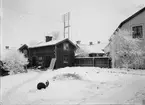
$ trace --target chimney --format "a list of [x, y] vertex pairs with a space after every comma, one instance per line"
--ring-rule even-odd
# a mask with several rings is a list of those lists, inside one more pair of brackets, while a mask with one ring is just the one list
[[45, 41], [48, 42], [52, 40], [52, 36], [45, 36]]
[[93, 45], [93, 42], [89, 42], [89, 45]]
[[100, 44], [102, 42], [99, 41], [96, 43]]
[[9, 46], [5, 46], [6, 49], [9, 49]]
[[80, 44], [82, 42], [80, 41], [76, 41], [77, 44]]

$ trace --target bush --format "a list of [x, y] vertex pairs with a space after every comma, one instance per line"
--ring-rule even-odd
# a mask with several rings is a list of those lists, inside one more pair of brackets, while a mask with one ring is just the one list
[[66, 73], [64, 74], [60, 74], [53, 77], [53, 79], [60, 80], [68, 79], [75, 80], [81, 80], [82, 79], [78, 74], [72, 73]]
[[7, 69], [5, 69], [2, 61], [0, 59], [0, 76], [5, 76], [9, 74], [8, 72], [10, 72], [5, 70]]
[[26, 56], [22, 55], [24, 54], [22, 53], [17, 50], [6, 50], [2, 55], [2, 60], [4, 63], [4, 67], [9, 71], [11, 72], [9, 73], [15, 74], [19, 73], [26, 72], [26, 69], [24, 69], [24, 65], [25, 67], [28, 63], [28, 59], [24, 57]]
[[111, 53], [113, 67], [121, 67], [125, 68], [124, 67], [128, 69], [129, 68], [134, 68], [136, 69], [143, 68], [144, 64], [144, 62], [145, 58], [143, 56], [144, 52], [141, 46], [140, 47], [141, 40], [137, 39], [133, 39], [132, 36], [131, 32], [124, 30], [118, 30], [120, 31], [116, 32], [112, 39], [111, 46], [111, 50], [110, 55]]

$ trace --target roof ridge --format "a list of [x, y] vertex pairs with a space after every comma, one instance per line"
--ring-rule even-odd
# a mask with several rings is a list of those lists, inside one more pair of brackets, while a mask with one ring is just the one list
[[126, 19], [120, 23], [117, 29], [122, 27], [123, 25], [124, 24], [128, 21], [132, 19], [141, 13], [145, 11], [145, 7], [143, 7], [143, 8], [139, 10], [130, 16]]

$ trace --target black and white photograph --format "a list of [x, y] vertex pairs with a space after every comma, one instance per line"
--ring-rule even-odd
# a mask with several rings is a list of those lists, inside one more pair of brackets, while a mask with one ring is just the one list
[[145, 0], [0, 0], [0, 105], [145, 105]]

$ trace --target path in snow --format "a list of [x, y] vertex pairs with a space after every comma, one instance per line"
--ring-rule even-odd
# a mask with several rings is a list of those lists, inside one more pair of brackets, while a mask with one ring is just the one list
[[[117, 104], [116, 103], [120, 104], [125, 103], [137, 103], [141, 104], [141, 102], [145, 97], [145, 86], [144, 82], [145, 80], [145, 76], [143, 75], [137, 75], [125, 72], [122, 73], [113, 71], [114, 70], [100, 70], [95, 73], [91, 71], [91, 68], [87, 68], [88, 70], [83, 69], [82, 71], [78, 71], [81, 68], [73, 68], [73, 69], [69, 71], [67, 67], [66, 71], [65, 69], [48, 73], [49, 74], [46, 73], [40, 76], [35, 75], [30, 80], [30, 78], [24, 82], [13, 87], [8, 91], [4, 95], [4, 105], [8, 105], [12, 104], [17, 105], [15, 104], [34, 105], [42, 105], [47, 104], [47, 105], [51, 104], [55, 105], [60, 104], [72, 104], [81, 105], [88, 104], [113, 103]], [[59, 80], [53, 81], [51, 78], [55, 75], [60, 74], [66, 72], [74, 72], [78, 73], [77, 72], [89, 79], [83, 80]], [[50, 85], [47, 89], [39, 91], [36, 90], [36, 83], [38, 83], [38, 81], [42, 81], [47, 79], [50, 79]], [[10, 97], [9, 102], [7, 102], [7, 97]], [[87, 75], [86, 74], [87, 71]]]
[[[20, 83], [16, 85], [9, 89], [6, 93], [2, 94], [2, 101], [3, 105], [10, 105], [11, 101], [9, 100], [12, 100], [14, 96], [12, 95], [15, 94], [18, 89], [22, 87], [24, 87], [22, 86], [28, 84], [37, 79], [45, 73], [45, 72], [36, 73], [35, 71], [36, 74], [30, 74], [31, 77], [25, 79], [23, 78], [25, 80]], [[23, 94], [19, 95], [20, 98], [20, 95], [22, 99], [22, 95]], [[20, 79], [22, 78], [17, 78]], [[17, 82], [16, 80], [15, 82]]]

